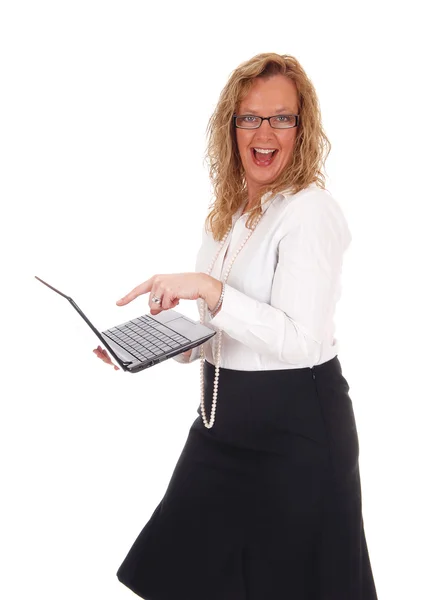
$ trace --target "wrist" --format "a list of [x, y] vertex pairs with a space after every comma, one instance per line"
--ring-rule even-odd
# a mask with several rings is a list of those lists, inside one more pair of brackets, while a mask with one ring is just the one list
[[222, 283], [221, 292], [219, 299], [216, 305], [211, 309], [209, 309], [210, 314], [210, 318], [212, 319], [219, 313], [221, 309], [225, 291], [225, 285], [226, 284]]
[[223, 287], [224, 287], [222, 282], [210, 276], [205, 274], [204, 283], [202, 290], [200, 294], [201, 298], [205, 301], [210, 312], [217, 308], [216, 313], [220, 308], [217, 306], [222, 295]]

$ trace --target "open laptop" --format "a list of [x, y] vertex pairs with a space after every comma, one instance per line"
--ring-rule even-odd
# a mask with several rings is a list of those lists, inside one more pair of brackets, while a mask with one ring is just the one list
[[165, 310], [156, 315], [146, 314], [106, 330], [100, 333], [76, 304], [73, 299], [36, 276], [35, 278], [68, 300], [114, 357], [123, 370], [133, 373], [138, 372], [201, 344], [205, 342], [217, 333], [210, 328], [195, 321], [172, 309]]

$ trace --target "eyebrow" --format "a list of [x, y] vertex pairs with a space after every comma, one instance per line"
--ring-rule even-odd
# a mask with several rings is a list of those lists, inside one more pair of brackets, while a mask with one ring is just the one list
[[[258, 114], [258, 111], [253, 109], [247, 108], [240, 114], [251, 114], [253, 115]], [[296, 112], [294, 113], [287, 107], [284, 107], [280, 108], [275, 110], [277, 111], [273, 114], [278, 114], [285, 111], [289, 111], [292, 114], [296, 114]]]

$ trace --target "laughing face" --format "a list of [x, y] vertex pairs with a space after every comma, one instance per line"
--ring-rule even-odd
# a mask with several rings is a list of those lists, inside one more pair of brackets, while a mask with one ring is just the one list
[[[236, 140], [246, 178], [248, 193], [248, 203], [252, 200], [253, 196], [262, 185], [272, 183], [282, 171], [290, 160], [295, 143], [297, 128], [281, 129], [272, 128], [268, 121], [264, 120], [258, 129], [246, 129], [236, 128]], [[238, 115], [251, 115], [266, 116], [298, 114], [298, 101], [296, 85], [293, 81], [283, 75], [278, 74], [265, 79], [261, 78], [255, 79], [251, 88], [246, 96], [242, 100], [236, 110]]]

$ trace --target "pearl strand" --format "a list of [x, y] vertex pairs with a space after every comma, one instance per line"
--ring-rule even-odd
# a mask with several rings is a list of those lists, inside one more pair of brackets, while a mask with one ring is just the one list
[[[214, 338], [218, 336], [218, 344], [217, 353], [215, 357], [215, 372], [213, 392], [213, 399], [210, 418], [209, 422], [206, 417], [204, 398], [204, 365], [205, 359], [203, 343], [200, 348], [201, 394], [201, 410], [203, 422], [206, 428], [211, 429], [214, 423], [216, 410], [218, 391], [220, 361], [221, 349], [222, 330], [219, 329], [216, 335], [212, 338], [214, 346]], [[237, 256], [251, 236], [262, 216], [262, 213], [255, 221], [253, 229], [251, 229], [242, 243], [232, 258], [227, 269], [222, 282], [224, 290], [230, 271]], [[213, 259], [206, 274], [210, 274], [224, 244], [231, 230], [232, 225], [230, 225], [221, 242], [216, 254]], [[200, 302], [200, 322], [204, 325], [204, 318], [206, 307], [206, 300]]]

